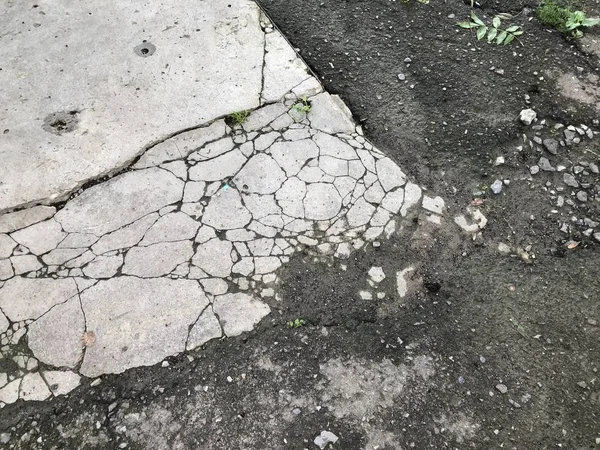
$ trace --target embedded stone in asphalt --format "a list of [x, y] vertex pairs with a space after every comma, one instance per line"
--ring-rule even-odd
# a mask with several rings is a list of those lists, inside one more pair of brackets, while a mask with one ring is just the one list
[[188, 333], [188, 327], [195, 322], [203, 309], [208, 305], [208, 301], [197, 281], [189, 280], [173, 280], [164, 278], [142, 279], [124, 276], [99, 282], [82, 293], [81, 298], [88, 331], [94, 332], [96, 340], [94, 344], [86, 348], [84, 359], [80, 371], [85, 376], [94, 377], [104, 373], [119, 373], [131, 367], [155, 364], [166, 357], [184, 351]]

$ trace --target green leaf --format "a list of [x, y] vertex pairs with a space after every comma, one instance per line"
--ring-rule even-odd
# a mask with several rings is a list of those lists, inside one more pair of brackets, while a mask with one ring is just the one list
[[581, 30], [575, 29], [572, 34], [574, 38], [579, 38], [583, 37], [583, 33]]
[[457, 25], [462, 28], [468, 29], [473, 28], [478, 26], [478, 25], [471, 22], [463, 21], [462, 22], [458, 22]]
[[497, 17], [502, 20], [509, 20], [513, 18], [513, 16], [511, 14], [507, 13], [501, 13], [496, 16]]
[[483, 26], [485, 25], [477, 16], [474, 12], [471, 15], [471, 17], [473, 21], [474, 22], [481, 26]]
[[506, 31], [510, 33], [517, 31], [519, 28], [519, 26], [515, 25], [511, 25]]
[[582, 23], [583, 26], [587, 27], [591, 27], [597, 25], [599, 22], [600, 24], [600, 18], [585, 18], [583, 22]]
[[518, 36], [522, 35], [523, 33], [523, 31], [521, 30], [517, 31], [516, 31], [512, 33], [513, 35]]
[[488, 37], [487, 35], [488, 41], [491, 43], [493, 41], [497, 34], [498, 30], [497, 28], [491, 28], [488, 33]]
[[501, 33], [497, 36], [496, 41], [496, 42], [498, 45], [502, 43], [507, 36], [507, 32], [505, 31], [501, 31]]
[[571, 30], [573, 30], [579, 27], [581, 24], [569, 18], [566, 23], [565, 26], [568, 31]]
[[487, 32], [487, 27], [484, 25], [477, 30], [477, 39], [480, 40], [484, 37]]
[[504, 41], [504, 45], [507, 45], [514, 40], [515, 36], [513, 34], [509, 34]]
[[494, 28], [498, 28], [500, 26], [501, 22], [500, 18], [497, 16], [493, 18], [493, 22], [492, 23]]

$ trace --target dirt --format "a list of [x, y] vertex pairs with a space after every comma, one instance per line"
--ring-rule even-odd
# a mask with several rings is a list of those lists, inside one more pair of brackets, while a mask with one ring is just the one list
[[[546, 30], [535, 18], [536, 1], [484, 1], [476, 13], [487, 21], [498, 12], [510, 12], [524, 31], [521, 41], [500, 47], [479, 42], [455, 23], [469, 16], [470, 7], [460, 0], [432, 1], [429, 5], [385, 0], [260, 0], [262, 6], [323, 81], [327, 90], [341, 95], [363, 126], [368, 137], [421, 185], [445, 199], [450, 218], [479, 197], [489, 225], [476, 237], [458, 233], [449, 219], [437, 229], [422, 213], [390, 239], [353, 254], [348, 261], [314, 262], [309, 254], [298, 254], [279, 273], [280, 300], [270, 300], [273, 314], [250, 334], [209, 344], [198, 352], [170, 359], [168, 367], [137, 368], [121, 375], [104, 377], [98, 387], [87, 384], [69, 396], [42, 403], [19, 403], [6, 407], [0, 417], [0, 431], [19, 437], [10, 448], [30, 449], [93, 448], [176, 449], [315, 449], [314, 438], [325, 429], [340, 437], [333, 449], [476, 448], [543, 449], [593, 449], [600, 434], [600, 275], [600, 243], [585, 232], [590, 226], [570, 218], [600, 220], [600, 178], [586, 166], [577, 176], [579, 188], [564, 186], [563, 171], [529, 173], [542, 156], [570, 172], [582, 162], [599, 164], [600, 136], [559, 150], [557, 156], [528, 143], [538, 132], [544, 139], [561, 135], [553, 126], [586, 124], [596, 130], [599, 58], [587, 46], [599, 41], [597, 30], [590, 30], [584, 43], [566, 40], [559, 33]], [[519, 111], [532, 106], [546, 124], [537, 130], [518, 121]], [[368, 270], [380, 266], [387, 277], [371, 287]], [[407, 269], [407, 292], [403, 297], [397, 289], [397, 273]], [[497, 179], [510, 179], [499, 196], [486, 189]], [[583, 1], [583, 10], [598, 11], [598, 4]], [[509, 255], [498, 252], [500, 242], [513, 248]], [[300, 318], [307, 322], [297, 329], [286, 324]], [[587, 203], [575, 199], [581, 189], [588, 195]], [[557, 207], [559, 195], [574, 202]], [[370, 291], [372, 299], [360, 298], [359, 291]], [[495, 167], [496, 157], [503, 156], [506, 163]]]

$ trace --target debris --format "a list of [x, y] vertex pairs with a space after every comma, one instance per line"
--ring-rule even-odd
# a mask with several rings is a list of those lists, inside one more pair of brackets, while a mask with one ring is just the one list
[[531, 125], [532, 122], [536, 119], [537, 115], [537, 114], [534, 110], [530, 109], [525, 109], [520, 112], [520, 116], [519, 117], [522, 123], [526, 125]]
[[318, 436], [314, 439], [314, 443], [322, 450], [326, 448], [329, 443], [334, 444], [338, 441], [339, 438], [336, 435], [329, 431], [322, 431], [319, 436]]
[[558, 153], [559, 144], [557, 140], [552, 138], [547, 139], [543, 140], [543, 144], [547, 151], [553, 155], [557, 155]]
[[576, 179], [572, 174], [568, 173], [564, 173], [563, 176], [563, 182], [569, 186], [576, 188], [579, 187], [579, 184]]
[[403, 73], [399, 73], [398, 75], [398, 79], [401, 81], [403, 81], [407, 78], [406, 77]]
[[513, 325], [517, 332], [523, 336], [524, 338], [528, 338], [527, 334], [526, 334], [525, 330], [522, 325], [518, 323], [515, 319], [511, 317], [509, 320]]
[[498, 251], [503, 254], [510, 254], [512, 249], [511, 248], [510, 246], [504, 243], [499, 243], [498, 246]]
[[499, 383], [501, 384], [498, 384], [494, 387], [502, 394], [506, 394], [508, 391], [508, 389], [506, 385]]
[[491, 191], [495, 194], [500, 194], [502, 191], [503, 184], [502, 181], [498, 180], [495, 180], [490, 187]]
[[580, 243], [581, 242], [575, 241], [571, 241], [567, 244], [567, 248], [569, 249], [573, 249], [577, 247]]
[[496, 158], [494, 165], [496, 166], [503, 165], [505, 162], [505, 158], [502, 156], [500, 156]]
[[479, 206], [483, 205], [484, 201], [483, 199], [479, 198], [475, 198], [471, 203], [472, 206]]
[[384, 272], [382, 268], [378, 267], [374, 266], [376, 267], [371, 267], [371, 268], [368, 272], [369, 277], [376, 283], [380, 283], [386, 277]]
[[546, 171], [556, 171], [556, 168], [553, 167], [548, 159], [544, 157], [541, 157], [538, 162], [538, 165], [541, 170]]
[[537, 165], [534, 165], [530, 167], [530, 172], [533, 176], [534, 175], [538, 173], [539, 173], [540, 169], [541, 168]]

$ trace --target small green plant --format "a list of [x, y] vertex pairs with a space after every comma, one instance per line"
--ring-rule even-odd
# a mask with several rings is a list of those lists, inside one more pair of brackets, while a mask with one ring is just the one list
[[502, 44], [507, 45], [523, 33], [520, 26], [513, 24], [506, 28], [501, 28], [501, 19], [509, 19], [513, 17], [508, 14], [499, 14], [493, 18], [492, 25], [488, 27], [473, 11], [471, 14], [471, 21], [466, 21], [458, 22], [457, 25], [462, 28], [469, 29], [477, 29], [477, 39], [480, 40], [487, 36], [488, 43], [494, 42], [498, 45]]
[[552, 27], [572, 38], [581, 38], [583, 34], [582, 28], [595, 26], [600, 23], [600, 18], [590, 18], [586, 17], [585, 12], [579, 10], [573, 11], [569, 5], [560, 4], [553, 0], [544, 0], [536, 11], [538, 19], [545, 25]]
[[288, 321], [287, 323], [288, 327], [293, 328], [299, 328], [305, 325], [306, 323], [306, 321], [302, 319], [298, 318], [293, 321]]
[[591, 27], [596, 25], [600, 22], [600, 18], [587, 18], [583, 11], [570, 12], [570, 13], [566, 23], [566, 27], [567, 31], [571, 33], [574, 38], [581, 38], [583, 35], [582, 27]]
[[240, 125], [246, 122], [250, 114], [250, 111], [245, 110], [243, 111], [235, 112], [231, 114], [228, 118], [230, 123], [234, 125]]
[[295, 103], [293, 107], [296, 111], [307, 114], [310, 112], [311, 108], [311, 103], [306, 96], [304, 96], [296, 103]]

